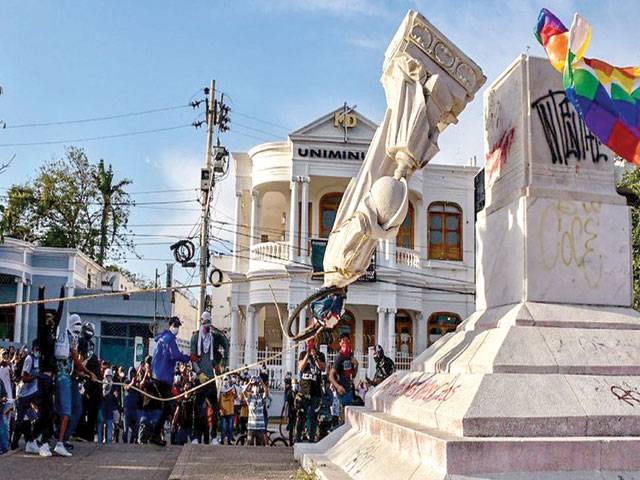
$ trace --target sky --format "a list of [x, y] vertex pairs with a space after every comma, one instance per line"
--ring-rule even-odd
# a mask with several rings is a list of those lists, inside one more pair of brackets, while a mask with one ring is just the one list
[[[101, 159], [112, 164], [117, 176], [133, 180], [130, 190], [136, 203], [130, 221], [141, 260], [130, 254], [125, 266], [150, 278], [171, 259], [168, 244], [192, 232], [191, 226], [198, 220], [197, 188], [205, 147], [205, 132], [188, 126], [203, 112], [180, 108], [104, 121], [28, 128], [13, 126], [91, 118], [181, 106], [203, 97], [202, 90], [213, 78], [232, 108], [231, 130], [220, 137], [230, 151], [244, 151], [261, 142], [286, 139], [287, 134], [347, 102], [373, 121], [380, 122], [386, 106], [379, 78], [385, 49], [408, 9], [418, 10], [484, 70], [488, 86], [519, 54], [544, 55], [532, 32], [540, 7], [548, 7], [568, 25], [576, 11], [594, 26], [588, 55], [621, 65], [640, 65], [635, 2], [631, 1], [417, 0], [331, 0], [139, 1], [0, 0], [0, 82], [5, 92], [0, 98], [0, 119], [10, 127], [0, 131], [0, 163], [16, 155], [10, 169], [0, 177], [0, 189], [31, 179], [42, 162], [63, 156], [66, 145], [82, 146], [94, 163]], [[440, 136], [440, 151], [434, 162], [464, 164], [474, 155], [481, 165], [483, 157], [482, 91], [460, 116], [460, 121]], [[220, 184], [214, 196], [216, 221], [232, 221], [234, 194], [230, 180]], [[80, 139], [167, 128], [160, 132], [90, 141]], [[192, 272], [176, 268], [176, 278], [188, 282]], [[53, 142], [46, 145], [10, 146], [14, 144]], [[213, 229], [218, 236], [230, 238], [229, 232]], [[166, 201], [180, 203], [154, 205]]]

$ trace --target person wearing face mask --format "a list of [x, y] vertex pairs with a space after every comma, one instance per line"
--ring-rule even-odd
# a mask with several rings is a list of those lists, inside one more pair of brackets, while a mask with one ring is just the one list
[[[85, 413], [83, 422], [78, 426], [76, 435], [88, 441], [93, 442], [97, 427], [98, 410], [102, 396], [102, 391], [101, 384], [96, 382], [86, 382], [84, 386], [83, 404]], [[78, 352], [82, 362], [88, 370], [94, 373], [100, 379], [102, 375], [101, 362], [96, 353], [95, 344], [93, 340], [95, 333], [95, 327], [91, 322], [85, 321], [82, 326], [81, 334], [78, 341]]]
[[[190, 345], [190, 356], [193, 370], [196, 374], [199, 383], [204, 383], [208, 380], [215, 377], [215, 371], [214, 369], [216, 360], [215, 353], [217, 346], [215, 338], [212, 331], [212, 321], [211, 314], [205, 310], [201, 317], [201, 325], [199, 329], [192, 334]], [[196, 391], [195, 408], [196, 414], [195, 431], [194, 433], [196, 437], [201, 437], [205, 439], [205, 443], [209, 443], [209, 436], [204, 434], [208, 429], [208, 418], [200, 412], [207, 412], [204, 407], [206, 401], [210, 405], [214, 413], [213, 423], [214, 427], [217, 425], [216, 419], [218, 414], [218, 396], [216, 382], [212, 382]], [[215, 427], [212, 432], [211, 442], [216, 443], [215, 433]]]
[[226, 438], [228, 446], [234, 442], [233, 433], [234, 404], [236, 397], [236, 390], [227, 375], [223, 379], [222, 385], [218, 400], [220, 417], [220, 427], [221, 433], [220, 440], [220, 444], [223, 445]]
[[357, 360], [353, 355], [351, 348], [351, 344], [350, 335], [345, 332], [340, 336], [340, 349], [333, 365], [330, 371], [329, 380], [334, 387], [339, 397], [340, 403], [343, 408], [352, 404], [353, 398], [353, 380], [357, 374], [358, 364]]
[[[171, 317], [168, 324], [168, 328], [155, 337], [155, 346], [152, 361], [152, 377], [158, 391], [162, 398], [170, 398], [172, 387], [175, 367], [178, 362], [185, 363], [190, 360], [189, 356], [181, 353], [177, 345], [176, 338], [182, 323], [178, 317]], [[162, 439], [162, 433], [166, 420], [171, 416], [173, 408], [170, 402], [163, 402], [163, 406], [162, 413], [159, 420], [153, 429], [153, 433], [150, 442], [162, 446], [166, 446], [166, 441]]]
[[41, 446], [36, 442], [36, 438], [41, 434], [43, 419], [40, 415], [33, 422], [26, 418], [26, 413], [30, 409], [32, 404], [37, 406], [40, 402], [38, 389], [39, 365], [40, 358], [38, 341], [35, 339], [32, 344], [32, 349], [25, 359], [22, 369], [21, 376], [21, 381], [17, 389], [17, 423], [14, 438], [14, 444], [18, 443], [20, 436], [24, 434], [25, 440], [25, 452], [31, 454], [38, 454], [44, 457], [48, 457], [52, 455], [48, 445], [45, 441]]
[[307, 438], [309, 442], [314, 443], [316, 438], [317, 422], [317, 410], [319, 406], [322, 395], [322, 374], [325, 370], [326, 366], [326, 360], [324, 354], [316, 349], [315, 338], [309, 338], [306, 343], [306, 351], [300, 352], [298, 364], [298, 368], [301, 378], [299, 390], [299, 397], [297, 413], [296, 434], [296, 441], [300, 443], [303, 439], [303, 433], [306, 428]]
[[395, 372], [395, 366], [393, 360], [385, 355], [383, 347], [377, 344], [373, 356], [376, 366], [374, 378], [370, 382], [372, 386], [376, 386], [383, 382], [387, 378]]
[[70, 420], [78, 415], [77, 409], [81, 408], [81, 403], [77, 399], [80, 393], [75, 390], [79, 386], [73, 382], [72, 375], [75, 371], [78, 375], [88, 376], [92, 381], [97, 381], [96, 375], [86, 369], [78, 353], [78, 339], [82, 329], [82, 321], [79, 315], [73, 314], [68, 316], [65, 326], [60, 325], [59, 332], [55, 344], [56, 369], [55, 382], [55, 405], [60, 421], [58, 432], [58, 440], [53, 452], [61, 456], [70, 457], [69, 444], [65, 444], [69, 437]]

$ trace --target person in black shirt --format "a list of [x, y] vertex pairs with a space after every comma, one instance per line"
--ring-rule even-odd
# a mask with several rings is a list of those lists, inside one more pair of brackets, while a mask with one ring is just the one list
[[345, 332], [340, 336], [340, 349], [329, 374], [329, 380], [337, 392], [341, 406], [344, 407], [351, 405], [353, 401], [353, 380], [357, 374], [358, 366], [358, 361], [354, 356], [351, 347], [350, 335]]
[[315, 442], [317, 426], [317, 412], [322, 396], [322, 374], [325, 370], [326, 366], [326, 360], [324, 354], [316, 350], [315, 340], [312, 338], [307, 340], [305, 351], [299, 353], [298, 369], [301, 377], [299, 392], [299, 408], [297, 416], [296, 435], [296, 441], [301, 443], [305, 426], [309, 442]]
[[382, 346], [377, 345], [374, 352], [373, 356], [376, 366], [374, 378], [370, 381], [371, 385], [376, 386], [381, 383], [392, 374], [393, 374], [395, 370], [395, 366], [393, 361], [389, 357], [385, 356], [385, 354]]

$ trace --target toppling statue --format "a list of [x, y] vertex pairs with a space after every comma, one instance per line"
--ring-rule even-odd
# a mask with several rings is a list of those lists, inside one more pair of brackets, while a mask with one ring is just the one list
[[[409, 12], [387, 50], [383, 67], [382, 81], [388, 106], [382, 124], [378, 127], [357, 177], [350, 182], [339, 206], [324, 256], [324, 283], [322, 288], [302, 302], [289, 318], [287, 335], [296, 340], [307, 338], [324, 328], [332, 329], [340, 322], [348, 286], [363, 275], [370, 263], [378, 241], [395, 238], [407, 214], [409, 203], [409, 181], [414, 172], [423, 168], [439, 151], [437, 143], [439, 135], [451, 124], [457, 123], [457, 117], [485, 81], [482, 71], [418, 13]], [[313, 323], [302, 331], [294, 335], [292, 328], [300, 311], [310, 303]]]

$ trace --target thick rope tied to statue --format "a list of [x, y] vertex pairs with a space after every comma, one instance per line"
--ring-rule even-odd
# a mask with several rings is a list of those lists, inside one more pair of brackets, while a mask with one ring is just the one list
[[[257, 367], [268, 361], [273, 360], [282, 356], [287, 352], [296, 348], [296, 344], [293, 345], [278, 352], [257, 362], [217, 375], [198, 385], [175, 396], [165, 398], [156, 396], [130, 384], [122, 382], [107, 382], [100, 380], [94, 381], [103, 385], [113, 385], [122, 386], [128, 389], [132, 389], [153, 400], [163, 402], [167, 402], [177, 400], [194, 392], [210, 384], [220, 378]], [[269, 288], [273, 297], [276, 310], [283, 335], [286, 335], [282, 317], [272, 286], [269, 283]]]
[[177, 400], [198, 390], [225, 376], [234, 374], [257, 367], [268, 361], [273, 360], [281, 356], [288, 351], [296, 348], [296, 344], [290, 347], [263, 359], [263, 360], [247, 365], [238, 368], [224, 373], [225, 374], [219, 374], [198, 385], [175, 396], [165, 398], [156, 396], [128, 383], [120, 382], [108, 382], [101, 380], [95, 380], [95, 382], [104, 385], [111, 385], [122, 386], [128, 389], [132, 389], [140, 393], [153, 400], [163, 402], [167, 402]]

